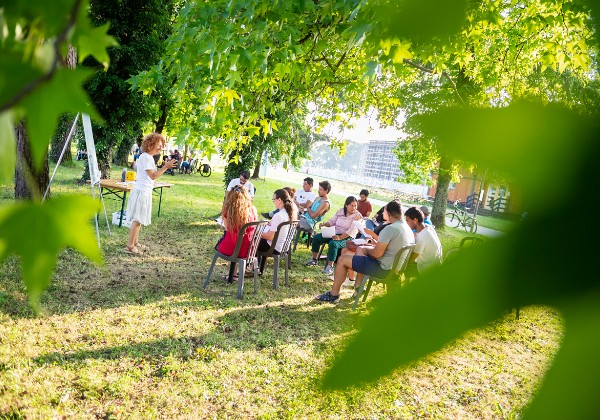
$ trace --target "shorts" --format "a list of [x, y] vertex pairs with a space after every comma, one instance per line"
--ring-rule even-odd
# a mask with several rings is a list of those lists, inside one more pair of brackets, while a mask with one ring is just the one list
[[354, 255], [352, 259], [352, 270], [356, 272], [379, 278], [386, 278], [390, 274], [392, 270], [386, 270], [381, 267], [378, 261], [370, 257], [366, 256], [358, 256]]

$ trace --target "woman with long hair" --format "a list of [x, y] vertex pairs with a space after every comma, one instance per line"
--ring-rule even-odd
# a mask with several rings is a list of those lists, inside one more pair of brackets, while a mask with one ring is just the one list
[[[247, 189], [240, 186], [237, 186], [227, 193], [221, 212], [225, 233], [221, 240], [217, 244], [216, 249], [220, 252], [225, 255], [231, 256], [234, 252], [241, 227], [247, 223], [258, 220], [258, 215], [257, 210]], [[244, 258], [248, 255], [251, 239], [254, 232], [254, 227], [251, 227], [246, 230], [242, 239], [242, 244], [238, 256]], [[227, 281], [233, 281], [235, 270], [235, 263], [231, 263], [230, 272]]]
[[[263, 232], [261, 240], [259, 244], [258, 250], [263, 252], [269, 250], [278, 227], [282, 223], [297, 220], [297, 209], [286, 189], [277, 189], [273, 195], [273, 202], [278, 211], [273, 217], [269, 224]], [[275, 246], [274, 253], [279, 254], [282, 248], [289, 230], [288, 226], [281, 228], [277, 242]], [[260, 267], [260, 272], [262, 273], [265, 265], [266, 259], [262, 257]]]
[[144, 138], [141, 148], [143, 153], [139, 156], [136, 167], [136, 180], [132, 189], [128, 203], [126, 213], [126, 221], [131, 222], [128, 238], [128, 242], [125, 249], [126, 253], [137, 255], [143, 255], [139, 248], [143, 247], [139, 242], [139, 233], [142, 225], [146, 226], [151, 223], [152, 203], [152, 192], [156, 179], [162, 175], [167, 170], [176, 166], [177, 162], [173, 160], [167, 160], [160, 169], [157, 170], [153, 156], [159, 154], [165, 145], [165, 139], [160, 133], [151, 133]]
[[312, 259], [307, 262], [306, 266], [318, 266], [318, 261], [317, 259], [320, 246], [324, 243], [328, 243], [327, 263], [323, 271], [326, 275], [332, 275], [334, 271], [333, 265], [337, 259], [338, 251], [345, 247], [347, 241], [356, 237], [358, 230], [353, 222], [362, 220], [362, 216], [357, 209], [358, 204], [357, 199], [353, 196], [349, 196], [345, 201], [344, 207], [337, 211], [333, 217], [325, 223], [321, 223], [320, 226], [335, 227], [335, 234], [330, 238], [324, 238], [321, 232], [312, 238], [312, 249], [313, 255]]

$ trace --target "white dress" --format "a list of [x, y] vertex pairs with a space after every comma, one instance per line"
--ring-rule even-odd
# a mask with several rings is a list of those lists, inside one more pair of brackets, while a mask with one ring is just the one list
[[154, 185], [154, 180], [147, 174], [146, 170], [156, 170], [155, 162], [152, 156], [147, 153], [143, 153], [139, 158], [137, 162], [137, 171], [136, 180], [130, 195], [126, 212], [126, 220], [129, 222], [136, 221], [145, 226], [151, 224], [152, 204], [152, 192]]

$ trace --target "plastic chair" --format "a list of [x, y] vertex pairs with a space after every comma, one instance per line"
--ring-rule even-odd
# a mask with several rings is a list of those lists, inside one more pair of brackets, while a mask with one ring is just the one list
[[[233, 254], [229, 256], [216, 251], [214, 256], [206, 279], [203, 285], [203, 289], [206, 289], [213, 272], [214, 266], [218, 258], [238, 264], [238, 287], [237, 298], [241, 300], [243, 291], [245, 270], [248, 265], [252, 264], [254, 276], [254, 291], [256, 294], [257, 288], [258, 260], [257, 262], [256, 254], [261, 236], [269, 221], [256, 221], [245, 224], [241, 227]], [[238, 257], [242, 243], [242, 239], [247, 229], [254, 227], [254, 231], [251, 240], [247, 256], [243, 258]]]
[[298, 242], [302, 234], [305, 233], [307, 234], [307, 240], [306, 244], [309, 248], [312, 240], [312, 237], [314, 233], [314, 229], [310, 228], [310, 229], [298, 227], [294, 240], [293, 252], [294, 251], [295, 251], [297, 247]]
[[365, 275], [356, 293], [355, 300], [353, 304], [353, 310], [358, 306], [359, 300], [362, 297], [365, 302], [373, 282], [380, 283], [386, 285], [392, 282], [399, 282], [400, 278], [403, 274], [406, 267], [415, 244], [402, 246], [395, 256], [390, 274], [385, 278], [378, 278], [367, 275]]
[[[279, 263], [281, 260], [285, 261], [285, 285], [288, 286], [289, 270], [291, 267], [291, 244], [297, 230], [300, 221], [288, 221], [279, 225], [272, 241], [271, 247], [266, 251], [257, 251], [261, 259], [261, 268], [263, 268], [267, 257], [273, 257], [274, 259], [273, 290], [276, 290], [278, 286], [278, 273]], [[281, 231], [285, 226], [289, 226], [289, 228], [283, 245], [279, 254], [275, 254], [275, 245], [276, 245]]]

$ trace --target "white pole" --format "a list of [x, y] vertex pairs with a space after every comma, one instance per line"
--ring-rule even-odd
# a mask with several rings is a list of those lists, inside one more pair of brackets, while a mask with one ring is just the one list
[[46, 190], [42, 199], [42, 202], [45, 201], [54, 177], [58, 168], [59, 167], [67, 147], [70, 143], [71, 137], [73, 136], [78, 118], [80, 113], [77, 113], [73, 123], [70, 131], [64, 145], [61, 153], [55, 167], [52, 175], [50, 179]]

